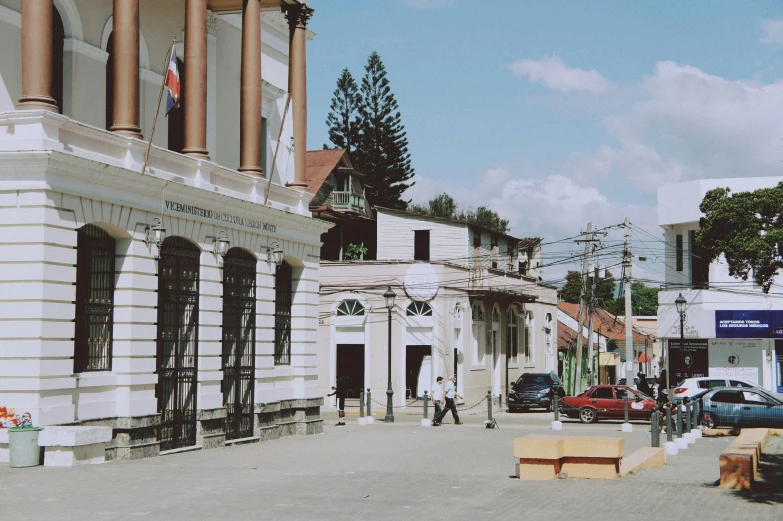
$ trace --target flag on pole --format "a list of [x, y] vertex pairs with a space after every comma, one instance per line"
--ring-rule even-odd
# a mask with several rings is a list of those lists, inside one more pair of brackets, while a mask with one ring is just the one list
[[172, 45], [168, 67], [165, 79], [165, 85], [167, 89], [167, 97], [166, 116], [172, 108], [179, 106], [180, 98], [180, 81], [177, 63], [177, 57], [175, 47]]

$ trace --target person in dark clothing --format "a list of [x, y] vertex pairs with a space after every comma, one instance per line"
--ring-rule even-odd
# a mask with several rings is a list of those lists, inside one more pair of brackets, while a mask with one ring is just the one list
[[649, 397], [653, 397], [653, 391], [647, 382], [645, 373], [639, 372], [637, 375], [639, 382], [637, 386], [638, 391]]
[[661, 371], [661, 372], [659, 377], [657, 381], [658, 385], [658, 395], [657, 399], [658, 403], [663, 404], [667, 403], [669, 401], [667, 385], [667, 374], [665, 369]]
[[345, 410], [344, 412], [345, 404], [345, 400], [347, 396], [347, 389], [344, 380], [338, 376], [336, 382], [336, 386], [332, 386], [333, 392], [326, 396], [336, 396], [337, 400], [338, 418], [338, 423], [334, 426], [345, 426]]

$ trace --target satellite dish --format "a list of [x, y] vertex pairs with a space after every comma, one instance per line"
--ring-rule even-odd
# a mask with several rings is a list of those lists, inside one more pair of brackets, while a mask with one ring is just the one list
[[406, 272], [404, 279], [404, 289], [409, 298], [416, 301], [428, 301], [433, 299], [437, 294], [439, 287], [439, 279], [437, 273], [431, 264], [421, 263], [411, 265]]

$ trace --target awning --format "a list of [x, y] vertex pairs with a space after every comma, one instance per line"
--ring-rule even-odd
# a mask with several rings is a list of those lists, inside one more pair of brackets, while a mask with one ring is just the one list
[[643, 363], [649, 363], [652, 361], [648, 355], [644, 352], [640, 352], [638, 356], [638, 362]]
[[599, 366], [613, 366], [620, 365], [620, 361], [621, 357], [619, 353], [599, 353]]

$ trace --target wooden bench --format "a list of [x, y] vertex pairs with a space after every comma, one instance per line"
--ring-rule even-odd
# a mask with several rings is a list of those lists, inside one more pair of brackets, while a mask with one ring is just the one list
[[720, 454], [720, 478], [719, 487], [723, 488], [747, 490], [752, 488], [754, 483], [758, 478], [758, 464], [770, 433], [783, 434], [783, 430], [777, 429], [757, 428], [753, 429], [742, 429], [736, 440]]
[[620, 476], [620, 463], [625, 453], [625, 440], [621, 438], [543, 435], [528, 435], [514, 440], [514, 458], [518, 460], [517, 478], [524, 480], [555, 480], [561, 472], [575, 478], [615, 479]]
[[49, 467], [75, 466], [89, 464], [105, 463], [105, 446], [112, 438], [112, 427], [84, 426], [45, 426], [39, 435], [38, 445], [45, 448], [44, 457], [44, 466]]

